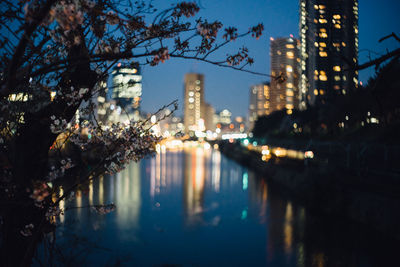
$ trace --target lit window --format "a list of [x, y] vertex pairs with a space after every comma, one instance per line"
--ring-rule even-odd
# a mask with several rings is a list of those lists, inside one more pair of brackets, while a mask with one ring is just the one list
[[327, 57], [327, 52], [320, 51], [319, 53], [320, 57]]
[[320, 76], [319, 74], [319, 80], [323, 81], [327, 81], [327, 76], [325, 74], [321, 74]]
[[314, 5], [314, 9], [318, 10], [318, 5]]
[[295, 48], [294, 47], [294, 45], [292, 44], [286, 44], [286, 48], [291, 49]]
[[337, 48], [338, 47], [340, 47], [340, 44], [338, 43], [333, 43], [333, 46]]
[[334, 71], [339, 72], [341, 71], [341, 67], [339, 66], [334, 66], [333, 69]]
[[332, 16], [334, 17], [332, 18], [336, 19], [340, 19], [342, 17], [340, 15], [336, 14]]
[[319, 94], [322, 95], [326, 94], [325, 93], [324, 90], [319, 90]]
[[335, 24], [334, 27], [338, 29], [341, 29], [341, 25], [339, 24]]
[[314, 74], [317, 75], [319, 74], [317, 69], [316, 71], [315, 69]]
[[320, 34], [319, 32], [319, 37], [323, 38], [327, 38], [328, 37], [327, 33], [323, 32], [321, 32]]
[[294, 109], [294, 105], [292, 104], [288, 104], [284, 107], [286, 107], [286, 109]]
[[294, 58], [294, 53], [290, 51], [288, 52], [286, 52], [286, 54], [287, 58], [292, 59]]
[[326, 47], [326, 43], [322, 42], [321, 42], [318, 44], [322, 47]]
[[319, 23], [323, 24], [327, 23], [327, 20], [325, 19], [319, 19]]
[[286, 67], [286, 71], [289, 72], [293, 72], [293, 70], [292, 66], [288, 65]]
[[294, 96], [294, 92], [293, 91], [289, 91], [289, 89], [286, 93], [287, 96]]
[[334, 80], [336, 81], [340, 81], [341, 80], [340, 76], [334, 76]]
[[346, 47], [346, 43], [342, 42], [342, 46], [345, 47]]
[[319, 5], [319, 9], [325, 9], [325, 5]]
[[325, 28], [321, 28], [320, 31], [321, 32], [326, 32], [326, 29]]
[[281, 55], [282, 54], [280, 50], [278, 50], [277, 53], [279, 55]]
[[316, 89], [314, 89], [314, 95], [318, 95], [318, 90]]
[[315, 47], [318, 47], [318, 42], [314, 42]]
[[287, 83], [286, 87], [289, 88], [293, 88], [293, 84], [291, 83]]
[[322, 75], [326, 75], [326, 72], [323, 70], [321, 70], [320, 73]]

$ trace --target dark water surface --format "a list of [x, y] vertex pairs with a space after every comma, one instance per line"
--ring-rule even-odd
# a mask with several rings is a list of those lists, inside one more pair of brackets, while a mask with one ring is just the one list
[[66, 212], [62, 218], [57, 237], [63, 264], [73, 266], [246, 266], [400, 266], [396, 256], [400, 253], [398, 245], [389, 241], [372, 231], [339, 219], [310, 215], [306, 208], [282, 197], [279, 189], [269, 187], [263, 178], [221, 155], [218, 150], [206, 149], [199, 147], [194, 147], [183, 150], [162, 152], [155, 157], [131, 164], [127, 169], [113, 176], [105, 176], [95, 180], [87, 190], [78, 191], [76, 198], [70, 202], [60, 204], [72, 207], [82, 207], [99, 204], [115, 203], [117, 207], [114, 212], [104, 215], [97, 214], [88, 208], [72, 209]]

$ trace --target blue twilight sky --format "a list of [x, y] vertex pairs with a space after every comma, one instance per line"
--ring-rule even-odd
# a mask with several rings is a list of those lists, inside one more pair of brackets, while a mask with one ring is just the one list
[[[213, 106], [217, 111], [226, 108], [233, 112], [233, 116], [247, 116], [250, 86], [268, 80], [268, 77], [259, 76], [196, 61], [172, 59], [155, 67], [147, 66], [143, 68], [143, 84], [142, 111], [153, 112], [165, 104], [175, 99], [179, 99], [179, 110], [176, 115], [182, 115], [183, 83], [184, 75], [188, 72], [198, 72], [205, 75], [205, 100]], [[251, 56], [255, 59], [255, 64], [248, 68], [253, 71], [269, 74], [270, 70], [269, 47], [269, 37], [288, 37], [292, 33], [297, 39], [299, 35], [299, 0], [197, 0], [202, 8], [198, 15], [209, 20], [219, 20], [226, 26], [234, 26], [245, 31], [250, 27], [260, 22], [264, 24], [265, 30], [263, 36], [258, 40], [251, 38], [236, 41], [231, 49], [227, 48], [215, 55], [222, 59], [229, 51], [236, 51], [234, 47], [245, 45], [249, 48]], [[369, 53], [365, 50], [371, 50], [376, 53], [381, 54], [399, 47], [400, 44], [393, 40], [377, 43], [380, 38], [393, 32], [400, 35], [400, 0], [359, 0], [359, 59], [360, 63], [368, 61]], [[359, 80], [366, 82], [370, 76], [374, 74], [374, 68], [370, 68], [360, 72]], [[161, 7], [178, 1], [164, 0], [154, 0], [155, 6]], [[377, 55], [371, 54], [372, 58]]]

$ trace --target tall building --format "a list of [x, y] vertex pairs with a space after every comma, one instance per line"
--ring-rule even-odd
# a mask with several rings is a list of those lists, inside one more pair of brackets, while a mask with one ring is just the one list
[[112, 97], [116, 102], [116, 104], [122, 108], [126, 112], [138, 117], [139, 113], [140, 103], [142, 92], [142, 77], [139, 66], [130, 66], [119, 63], [113, 70], [112, 73], [112, 86], [113, 88], [112, 93]]
[[215, 131], [216, 125], [215, 120], [214, 122], [215, 109], [208, 103], [204, 102], [203, 109], [201, 113], [204, 114], [204, 123], [206, 130]]
[[184, 122], [185, 132], [188, 133], [192, 131], [205, 131], [204, 120], [204, 115], [202, 111], [204, 110], [204, 75], [196, 73], [186, 73], [184, 80]]
[[351, 65], [357, 64], [358, 52], [358, 0], [337, 0], [333, 1], [323, 0], [300, 0], [300, 28], [301, 50], [301, 107], [306, 108], [307, 104], [314, 105], [328, 101], [336, 95], [343, 95], [357, 87], [358, 87], [358, 72], [351, 69]]
[[249, 100], [250, 98], [249, 109], [249, 124], [250, 122], [249, 128], [253, 127], [255, 122], [259, 116], [265, 115], [269, 115], [271, 113], [270, 98], [271, 89], [270, 84], [271, 83], [267, 82], [262, 84], [252, 86], [250, 89], [250, 95]]
[[269, 112], [286, 109], [288, 114], [291, 114], [293, 109], [299, 109], [299, 97], [300, 99], [299, 90], [300, 66], [300, 59], [299, 55], [300, 41], [291, 37], [287, 38], [271, 38], [270, 50], [271, 64], [271, 77], [283, 77], [280, 79], [276, 79], [272, 78], [271, 82], [270, 99]]

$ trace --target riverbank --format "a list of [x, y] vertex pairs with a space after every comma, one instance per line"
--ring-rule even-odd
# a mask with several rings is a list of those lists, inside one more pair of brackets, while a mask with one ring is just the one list
[[400, 229], [398, 225], [400, 221], [400, 214], [397, 209], [400, 205], [400, 178], [392, 175], [385, 175], [368, 172], [359, 172], [335, 165], [328, 161], [317, 159], [305, 159], [304, 161], [272, 157], [268, 162], [263, 161], [260, 154], [237, 144], [233, 144], [226, 142], [221, 142], [219, 146], [222, 153], [228, 157], [247, 167], [265, 175], [268, 182], [281, 186], [288, 194], [297, 199], [312, 210], [321, 211], [334, 216], [345, 217], [367, 225], [386, 235], [400, 240]]

